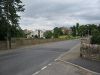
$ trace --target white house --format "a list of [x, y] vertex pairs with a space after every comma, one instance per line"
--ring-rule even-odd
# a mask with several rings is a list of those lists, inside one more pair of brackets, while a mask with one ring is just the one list
[[40, 38], [44, 38], [43, 33], [44, 35], [45, 30], [38, 30], [38, 29], [34, 31], [25, 29], [24, 31], [28, 39], [29, 38], [37, 38], [35, 37]]

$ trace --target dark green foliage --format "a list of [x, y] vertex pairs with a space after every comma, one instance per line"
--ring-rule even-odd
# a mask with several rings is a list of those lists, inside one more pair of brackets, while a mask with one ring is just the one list
[[79, 23], [76, 23], [76, 34], [78, 37], [79, 33]]
[[100, 24], [98, 25], [93, 24], [79, 25], [79, 23], [77, 23], [76, 26], [71, 27], [72, 31], [72, 35], [75, 36], [79, 36], [84, 37], [85, 35], [85, 37], [89, 36], [93, 36], [91, 38], [91, 43], [94, 44], [100, 44]]
[[79, 25], [79, 23], [77, 23], [76, 26], [71, 27], [72, 31], [72, 35], [75, 36], [82, 36], [80, 37], [84, 36], [93, 35], [93, 30], [96, 29], [100, 31], [100, 25], [98, 26], [94, 24], [89, 24], [83, 25]]
[[88, 25], [81, 25], [79, 28], [79, 36], [82, 36], [80, 37], [84, 36], [88, 36], [89, 34], [89, 32]]
[[91, 38], [91, 44], [100, 44], [100, 32], [99, 31], [95, 29], [96, 30], [93, 30], [92, 34], [93, 32], [93, 34]]
[[97, 28], [100, 33], [100, 23], [98, 27], [99, 28]]
[[96, 36], [92, 36], [91, 39], [91, 44], [100, 44], [100, 35]]
[[73, 37], [74, 36], [76, 36], [76, 27], [74, 25], [73, 27], [71, 27]]
[[47, 39], [52, 38], [52, 32], [51, 31], [47, 31], [44, 33], [44, 37]]
[[39, 38], [38, 35], [35, 35], [34, 38], [37, 39]]
[[[9, 23], [8, 25], [7, 22], [5, 20], [5, 18], [1, 18], [0, 23], [0, 40], [4, 40], [8, 37], [5, 36], [7, 36], [7, 32], [8, 28], [6, 27], [9, 27]], [[5, 22], [3, 22], [4, 20]]]
[[0, 0], [0, 40], [6, 40], [7, 38], [16, 37], [20, 37], [24, 36], [24, 34], [22, 30], [19, 26], [19, 22], [20, 16], [18, 16], [17, 12], [21, 12], [25, 10], [24, 9], [23, 6], [25, 6], [21, 4], [23, 3], [19, 0]]
[[53, 34], [54, 38], [58, 38], [59, 36], [63, 35], [63, 33], [61, 29], [61, 28], [56, 27], [52, 30], [54, 30]]

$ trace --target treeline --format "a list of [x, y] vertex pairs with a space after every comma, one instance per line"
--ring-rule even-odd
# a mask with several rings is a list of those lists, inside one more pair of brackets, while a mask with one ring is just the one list
[[72, 31], [72, 35], [75, 36], [84, 36], [91, 35], [95, 34], [95, 30], [96, 31], [100, 32], [100, 24], [98, 25], [92, 24], [80, 25], [78, 22], [77, 24], [72, 27], [71, 26]]
[[99, 25], [93, 24], [80, 25], [78, 22], [75, 26], [71, 27], [72, 31], [72, 35], [75, 36], [79, 36], [84, 37], [91, 36], [91, 43], [94, 44], [100, 44], [100, 23]]
[[59, 36], [66, 35], [68, 34], [68, 31], [65, 27], [63, 32], [63, 28], [61, 27], [56, 27], [51, 31], [47, 31], [44, 33], [44, 37], [47, 39], [52, 38], [59, 38]]
[[24, 33], [20, 27], [19, 24], [20, 16], [16, 13], [20, 12], [23, 12], [24, 11], [24, 7], [23, 9], [24, 5], [21, 4], [23, 3], [19, 0], [0, 0], [0, 40], [6, 40], [6, 39], [10, 40], [12, 36], [13, 37], [23, 37], [24, 35]]

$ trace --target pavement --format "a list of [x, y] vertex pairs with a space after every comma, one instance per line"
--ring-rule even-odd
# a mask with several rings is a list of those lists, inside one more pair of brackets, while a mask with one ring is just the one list
[[48, 66], [47, 67], [46, 69], [39, 71], [33, 74], [34, 75], [97, 75], [95, 74], [94, 74], [85, 70], [81, 69], [70, 64], [65, 63], [60, 61], [57, 61]]
[[80, 44], [79, 44], [75, 46], [70, 50], [64, 53], [55, 60], [55, 62], [54, 62], [49, 65], [45, 66], [45, 68], [43, 68], [39, 71], [33, 74], [34, 75], [100, 75], [100, 73], [96, 71], [99, 71], [100, 69], [100, 62], [89, 60], [85, 59], [81, 59], [80, 56]]
[[67, 52], [66, 53], [66, 54], [62, 56], [61, 60], [63, 60], [67, 62], [69, 62], [82, 67], [97, 73], [100, 73], [100, 61], [96, 61], [83, 58], [80, 57], [80, 45], [77, 45], [77, 46]]
[[[31, 75], [38, 74], [38, 73], [41, 69], [42, 71], [46, 69], [47, 66], [45, 65], [53, 65], [50, 63], [54, 62], [55, 64], [54, 60], [59, 56], [64, 53], [68, 51], [77, 44], [79, 43], [79, 40], [66, 40], [68, 41], [64, 41], [49, 43], [43, 44], [31, 46], [24, 47], [16, 49], [14, 49], [7, 51], [0, 51], [0, 75]], [[56, 64], [54, 65], [60, 65], [58, 64], [60, 63]]]

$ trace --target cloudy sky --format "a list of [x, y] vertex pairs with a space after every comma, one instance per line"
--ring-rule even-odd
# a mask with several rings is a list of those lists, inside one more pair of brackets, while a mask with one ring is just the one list
[[93, 23], [97, 24], [100, 23], [100, 0], [22, 0], [23, 4], [25, 4], [25, 10], [26, 8], [25, 12], [24, 12], [20, 14], [21, 16], [20, 26], [24, 29], [32, 29], [30, 30], [39, 29], [51, 29], [57, 26], [57, 27], [64, 26], [69, 26], [67, 27], [74, 25], [78, 22], [82, 24], [88, 24]]

